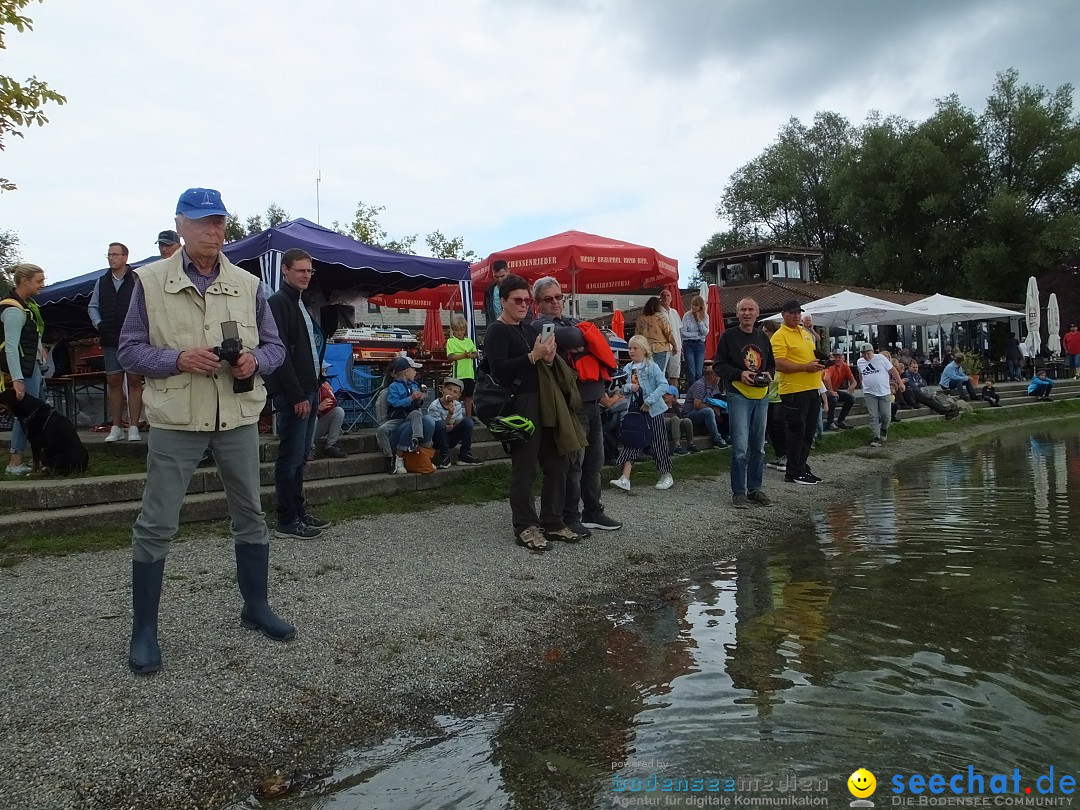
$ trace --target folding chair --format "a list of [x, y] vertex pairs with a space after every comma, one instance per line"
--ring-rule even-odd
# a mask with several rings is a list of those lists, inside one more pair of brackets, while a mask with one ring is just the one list
[[[350, 433], [364, 427], [374, 427], [377, 423], [375, 404], [382, 387], [382, 377], [369, 374], [354, 366], [351, 344], [332, 344], [327, 347], [326, 362], [334, 372], [334, 387], [338, 402], [345, 412], [343, 432]], [[338, 347], [343, 347], [347, 351], [341, 351]]]

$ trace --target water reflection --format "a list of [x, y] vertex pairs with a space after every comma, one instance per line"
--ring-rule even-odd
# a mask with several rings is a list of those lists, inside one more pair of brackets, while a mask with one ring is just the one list
[[[1080, 552], [1069, 528], [1069, 514], [1080, 515], [1080, 438], [1071, 427], [1030, 436], [1006, 434], [979, 444], [951, 447], [886, 474], [853, 482], [853, 502], [821, 510], [809, 529], [711, 568], [675, 585], [651, 610], [619, 612], [547, 668], [527, 701], [503, 713], [464, 724], [467, 729], [339, 784], [303, 807], [476, 807], [569, 808], [611, 807], [622, 779], [728, 779], [743, 794], [777, 789], [770, 785], [810, 784], [847, 803], [844, 779], [859, 765], [879, 773], [950, 772], [972, 765], [982, 772], [1074, 770], [1080, 743]], [[424, 776], [437, 772], [446, 785]]]

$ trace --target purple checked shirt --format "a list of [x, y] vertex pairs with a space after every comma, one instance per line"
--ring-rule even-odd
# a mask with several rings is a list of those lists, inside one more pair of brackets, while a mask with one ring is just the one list
[[[182, 350], [152, 346], [149, 339], [149, 323], [141, 281], [137, 274], [126, 319], [121, 332], [117, 356], [126, 372], [153, 378], [165, 378], [179, 373], [176, 363]], [[285, 350], [261, 285], [256, 292], [256, 311], [260, 342], [258, 346], [250, 349], [258, 364], [258, 373], [265, 375], [277, 369], [285, 359]], [[184, 271], [203, 297], [208, 287], [219, 277], [219, 265], [208, 276], [200, 273], [184, 252], [182, 258]]]

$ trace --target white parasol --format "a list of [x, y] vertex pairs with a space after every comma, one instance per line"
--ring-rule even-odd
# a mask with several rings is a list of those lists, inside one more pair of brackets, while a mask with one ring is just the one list
[[1062, 346], [1060, 335], [1060, 316], [1058, 303], [1056, 293], [1051, 293], [1049, 297], [1047, 312], [1047, 320], [1048, 336], [1047, 345], [1052, 355], [1061, 356]]
[[1026, 342], [1033, 358], [1039, 355], [1042, 343], [1040, 334], [1041, 316], [1037, 280], [1033, 276], [1028, 279], [1025, 306], [1025, 313], [1028, 331]]
[[[905, 307], [915, 313], [910, 319], [901, 322], [935, 328], [940, 332], [945, 325], [961, 322], [1023, 318], [1024, 314], [999, 307], [940, 294], [936, 294], [910, 304]], [[943, 345], [939, 344], [939, 358], [943, 353]]]

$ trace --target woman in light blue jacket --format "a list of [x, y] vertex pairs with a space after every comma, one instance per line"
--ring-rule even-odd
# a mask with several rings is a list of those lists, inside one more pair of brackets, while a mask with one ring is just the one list
[[[668, 428], [662, 416], [668, 407], [663, 398], [668, 385], [664, 372], [654, 361], [648, 340], [642, 336], [636, 335], [628, 342], [628, 350], [632, 361], [623, 368], [627, 381], [622, 390], [630, 399], [629, 412], [638, 409], [645, 413], [648, 422], [654, 456], [661, 478], [655, 486], [661, 490], [669, 489], [673, 484]], [[621, 477], [609, 482], [614, 486], [629, 492], [632, 466], [641, 453], [641, 449], [622, 447], [616, 463], [622, 466]]]

